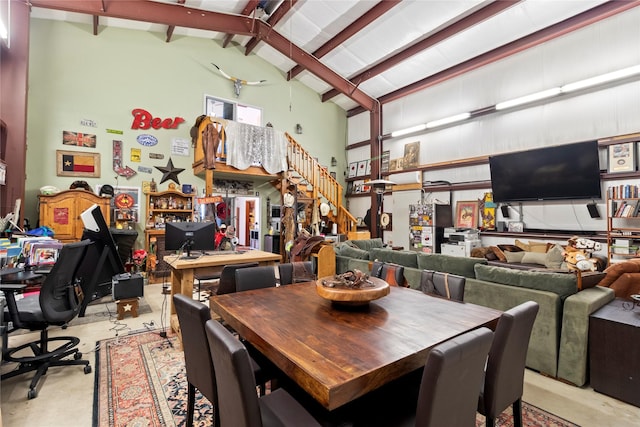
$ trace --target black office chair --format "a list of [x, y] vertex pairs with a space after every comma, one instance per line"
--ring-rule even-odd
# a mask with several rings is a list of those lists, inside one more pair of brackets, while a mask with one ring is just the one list
[[466, 281], [465, 277], [442, 272], [438, 272], [431, 270], [422, 270], [421, 274], [420, 287], [423, 293], [444, 297], [448, 299], [462, 302], [464, 299], [464, 293]]
[[278, 265], [279, 275], [279, 282], [281, 286], [299, 282], [315, 280], [315, 275], [313, 271], [313, 261], [301, 261], [303, 262], [283, 263]]
[[480, 395], [477, 410], [486, 417], [486, 426], [491, 427], [495, 425], [495, 419], [511, 404], [513, 411], [514, 427], [522, 427], [522, 400], [525, 364], [532, 328], [539, 309], [538, 302], [528, 301], [505, 312], [501, 316], [495, 329], [495, 337], [490, 350], [483, 384]]
[[[216, 380], [204, 326], [206, 322], [211, 319], [210, 309], [204, 304], [182, 294], [174, 294], [173, 300], [180, 326], [188, 386], [187, 407], [187, 419], [186, 426], [193, 426], [195, 395], [195, 390], [198, 389], [204, 397], [212, 403], [214, 410], [214, 426], [220, 426]], [[261, 393], [264, 393], [264, 385], [266, 380], [263, 370], [252, 358], [250, 361], [255, 380], [259, 384]]]
[[[2, 355], [5, 361], [18, 363], [17, 369], [2, 375], [2, 380], [33, 371], [37, 371], [30, 384], [27, 396], [30, 399], [37, 397], [37, 384], [51, 366], [84, 365], [84, 373], [88, 375], [92, 371], [88, 361], [81, 359], [82, 355], [76, 348], [80, 341], [77, 337], [68, 336], [48, 338], [49, 326], [64, 326], [77, 316], [80, 309], [79, 292], [80, 287], [76, 282], [76, 273], [91, 242], [86, 240], [80, 242], [67, 244], [62, 247], [57, 261], [41, 286], [39, 295], [32, 295], [16, 301], [15, 293], [25, 286], [0, 284], [0, 288], [5, 294], [7, 305], [4, 315], [12, 322], [13, 326], [9, 333], [18, 329], [40, 330], [40, 339], [8, 350]], [[48, 347], [55, 342], [63, 342], [52, 350]], [[24, 356], [24, 350], [30, 350], [31, 354]], [[73, 356], [72, 360], [65, 359]]]
[[236, 276], [236, 291], [239, 292], [250, 290], [272, 287], [276, 287], [276, 280], [274, 266], [260, 266], [247, 268], [236, 270], [235, 274]]
[[236, 270], [245, 268], [256, 267], [259, 265], [256, 261], [252, 263], [236, 264], [230, 265], [226, 265], [223, 269], [220, 275], [220, 280], [218, 289], [216, 293], [217, 295], [221, 295], [236, 292], [236, 278], [235, 274]]
[[221, 426], [246, 427], [298, 427], [302, 426], [313, 427], [321, 425], [287, 392], [281, 388], [261, 397], [256, 395], [256, 384], [251, 373], [250, 357], [242, 342], [235, 338], [230, 332], [217, 322], [210, 320], [205, 325], [206, 332], [217, 383], [219, 407]]

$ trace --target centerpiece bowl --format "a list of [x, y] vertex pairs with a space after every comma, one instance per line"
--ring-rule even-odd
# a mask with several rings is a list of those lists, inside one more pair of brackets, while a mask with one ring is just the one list
[[334, 276], [322, 277], [316, 281], [316, 290], [319, 296], [339, 305], [352, 306], [359, 306], [366, 305], [370, 302], [388, 295], [390, 291], [388, 283], [381, 279], [369, 276], [369, 280], [373, 283], [363, 287], [351, 288], [339, 286], [333, 287], [328, 287], [323, 285], [323, 280], [332, 280]]

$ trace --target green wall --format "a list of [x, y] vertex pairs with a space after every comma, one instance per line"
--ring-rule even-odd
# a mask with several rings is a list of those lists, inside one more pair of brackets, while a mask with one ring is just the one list
[[[175, 35], [170, 43], [165, 42], [165, 34], [108, 27], [100, 27], [98, 36], [93, 36], [91, 25], [36, 19], [31, 19], [27, 146], [27, 163], [25, 215], [34, 227], [37, 221], [37, 197], [40, 187], [50, 184], [65, 190], [76, 179], [84, 179], [95, 189], [96, 185], [105, 184], [136, 187], [153, 177], [158, 184], [163, 174], [153, 166], [165, 166], [170, 156], [175, 166], [186, 170], [178, 175], [180, 183], [192, 183], [202, 190], [205, 182], [192, 174], [193, 152], [188, 158], [169, 154], [172, 138], [190, 138], [189, 131], [196, 117], [203, 113], [203, 99], [205, 94], [263, 108], [263, 123], [271, 122], [276, 129], [288, 132], [323, 164], [329, 166], [332, 155], [338, 159], [338, 166], [330, 168], [342, 181], [346, 163], [345, 148], [347, 123], [345, 111], [333, 103], [322, 103], [319, 95], [296, 81], [288, 82], [281, 71], [254, 55], [244, 56], [243, 49], [235, 47], [221, 48], [219, 41]], [[56, 177], [56, 150], [73, 150], [101, 153], [101, 178]], [[131, 130], [133, 116], [131, 110], [142, 107], [155, 117], [166, 118], [182, 117], [186, 121], [174, 130]], [[114, 139], [123, 141], [123, 164], [136, 170], [139, 165], [153, 168], [152, 174], [139, 172], [128, 180], [113, 173], [112, 143]], [[63, 130], [97, 135], [97, 147], [93, 149], [62, 145]], [[232, 82], [222, 77], [211, 64], [215, 63], [231, 75], [248, 80], [268, 80], [260, 86], [245, 86], [236, 100]], [[144, 147], [136, 142], [136, 136], [145, 133], [155, 135], [160, 142], [154, 147]], [[141, 163], [130, 162], [130, 148], [142, 149]], [[262, 186], [259, 193], [263, 201], [271, 190], [269, 186]], [[153, 160], [148, 157], [151, 152], [165, 154], [164, 160]], [[97, 127], [84, 126], [79, 123], [84, 119], [95, 121]], [[296, 123], [302, 124], [303, 134], [297, 135], [294, 131]], [[123, 130], [123, 135], [108, 134], [105, 129]], [[171, 180], [159, 185], [159, 190], [165, 190]], [[139, 223], [138, 232], [144, 230]]]

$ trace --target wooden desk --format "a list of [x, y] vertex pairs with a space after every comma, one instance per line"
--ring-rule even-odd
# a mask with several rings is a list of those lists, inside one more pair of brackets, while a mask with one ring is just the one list
[[460, 334], [482, 326], [494, 327], [502, 312], [494, 309], [432, 297], [408, 288], [392, 287], [390, 295], [374, 301], [363, 309], [346, 310], [335, 308], [331, 303], [316, 294], [315, 283], [311, 282], [212, 297], [209, 302], [213, 310], [324, 407], [333, 410], [393, 380], [424, 366], [428, 353], [432, 347]]
[[[194, 272], [197, 270], [208, 273], [220, 272], [225, 265], [257, 262], [261, 265], [271, 265], [281, 261], [281, 255], [257, 250], [249, 250], [241, 254], [221, 253], [213, 255], [205, 255], [197, 259], [192, 260], [180, 259], [178, 255], [165, 256], [164, 261], [171, 266], [171, 296], [177, 293], [193, 296], [193, 284]], [[171, 315], [172, 313], [171, 325], [172, 331], [178, 332], [179, 328], [177, 322], [177, 318], [174, 322], [175, 309], [171, 297]]]

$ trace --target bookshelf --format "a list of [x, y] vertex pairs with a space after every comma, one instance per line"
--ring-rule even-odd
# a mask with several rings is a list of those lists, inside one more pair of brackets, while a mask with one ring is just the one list
[[631, 258], [636, 258], [640, 256], [640, 185], [626, 185], [612, 186], [607, 189], [607, 249], [609, 265], [617, 262], [621, 262]]

